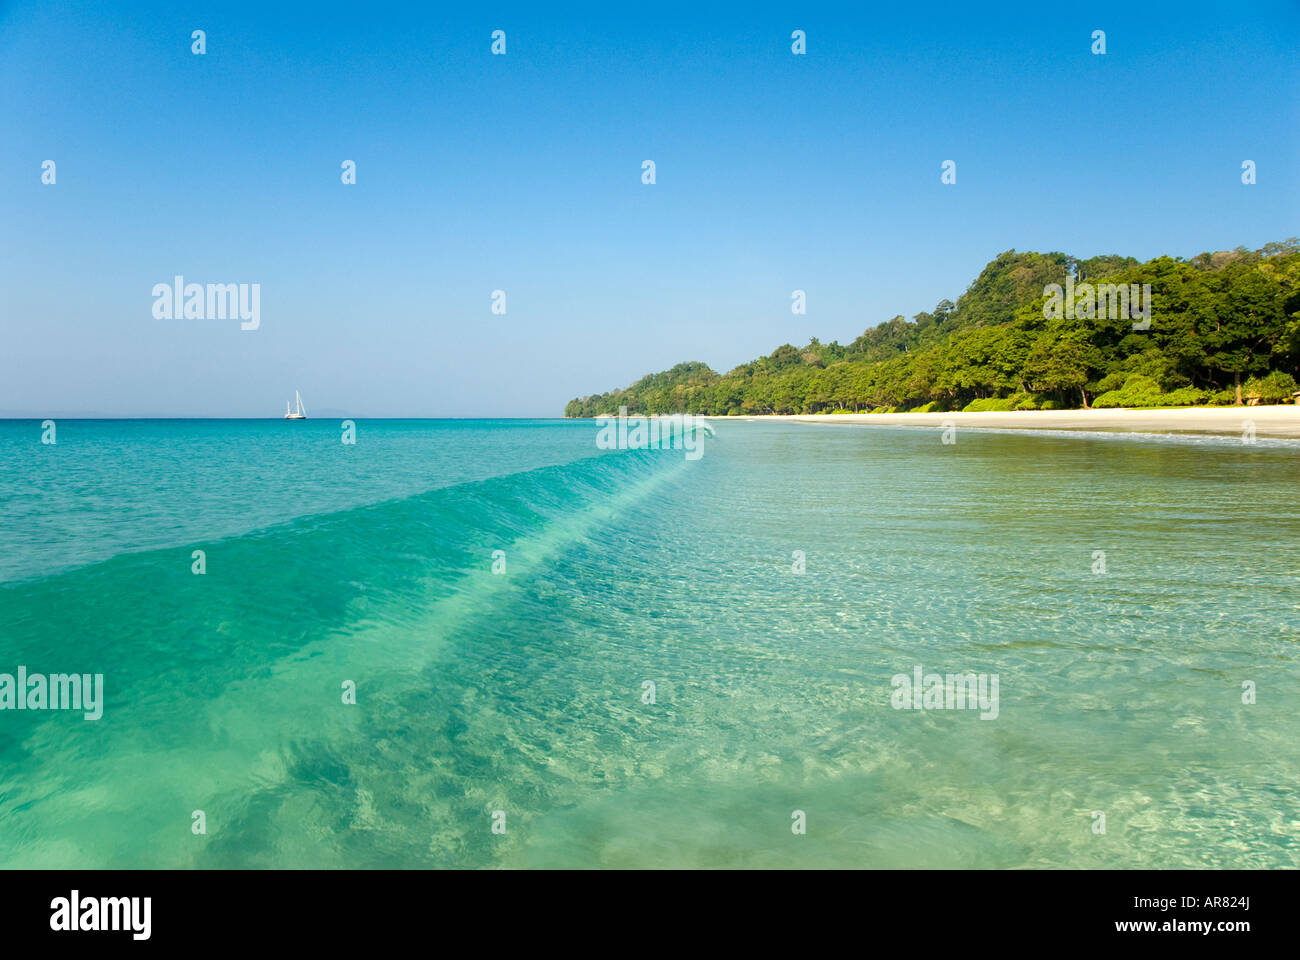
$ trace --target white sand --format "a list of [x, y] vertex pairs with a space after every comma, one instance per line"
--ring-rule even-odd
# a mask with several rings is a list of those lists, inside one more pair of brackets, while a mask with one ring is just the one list
[[1262, 406], [1038, 411], [921, 413], [768, 416], [748, 417], [743, 419], [792, 421], [826, 424], [899, 425], [941, 427], [948, 420], [957, 426], [1008, 429], [1034, 429], [1237, 436], [1244, 435], [1248, 422], [1254, 424], [1256, 437], [1300, 438], [1300, 405]]

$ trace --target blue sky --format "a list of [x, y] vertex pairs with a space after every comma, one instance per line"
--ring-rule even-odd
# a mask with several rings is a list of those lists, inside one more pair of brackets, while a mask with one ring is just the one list
[[[549, 14], [536, 5], [332, 4], [37, 3], [0, 4], [0, 415], [276, 416], [297, 387], [312, 411], [367, 416], [558, 416], [572, 396], [607, 390], [683, 360], [703, 360], [722, 372], [788, 341], [851, 339], [867, 327], [957, 297], [988, 260], [1007, 248], [1153, 257], [1261, 244], [1300, 233], [1300, 3], [1007, 5], [961, 13], [939, 5], [570, 5]], [[261, 329], [246, 332], [228, 320], [155, 320], [151, 288], [179, 274], [196, 283], [260, 282]], [[490, 55], [492, 30], [506, 30], [507, 55]], [[807, 55], [790, 53], [792, 29], [807, 31]], [[790, 313], [793, 289], [807, 290], [808, 314]], [[1240, 184], [1242, 160], [1256, 161], [1258, 184]], [[507, 315], [490, 313], [492, 290], [506, 290]], [[941, 162], [957, 161], [957, 184], [940, 184]], [[1106, 30], [1107, 55], [1090, 54], [1094, 29]], [[192, 30], [206, 30], [207, 54], [191, 54]], [[340, 183], [342, 161], [357, 162], [357, 184]], [[41, 163], [57, 162], [57, 184], [41, 184]], [[640, 182], [644, 159], [656, 162], [657, 183]]]

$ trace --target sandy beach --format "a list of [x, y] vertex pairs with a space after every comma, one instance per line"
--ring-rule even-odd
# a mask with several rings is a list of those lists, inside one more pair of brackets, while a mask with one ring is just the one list
[[1032, 430], [1036, 429], [1227, 436], [1242, 436], [1250, 423], [1254, 424], [1256, 437], [1300, 438], [1300, 405], [1264, 406], [1172, 408], [1166, 409], [1117, 409], [1040, 411], [917, 413], [758, 416], [744, 419], [794, 421], [823, 424], [892, 425], [942, 427], [948, 420], [958, 427]]

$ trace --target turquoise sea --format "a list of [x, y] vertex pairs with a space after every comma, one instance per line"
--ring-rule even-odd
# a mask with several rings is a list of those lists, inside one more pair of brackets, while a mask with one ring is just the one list
[[[0, 710], [0, 867], [1300, 867], [1300, 445], [1290, 441], [1039, 435], [965, 430], [948, 446], [933, 429], [722, 421], [696, 462], [677, 451], [598, 451], [591, 421], [358, 421], [356, 445], [341, 444], [338, 421], [66, 421], [48, 446], [36, 421], [0, 422], [0, 673], [103, 673], [106, 703], [99, 721], [68, 711]], [[894, 710], [892, 677], [922, 670], [998, 676], [997, 718], [969, 710]], [[192, 573], [194, 550], [206, 553], [206, 574]]]

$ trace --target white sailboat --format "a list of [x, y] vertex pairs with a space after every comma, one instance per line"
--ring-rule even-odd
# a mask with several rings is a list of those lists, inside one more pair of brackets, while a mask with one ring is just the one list
[[301, 399], [300, 393], [296, 390], [295, 394], [296, 410], [291, 410], [288, 400], [286, 403], [286, 410], [285, 419], [306, 419], [306, 414]]

